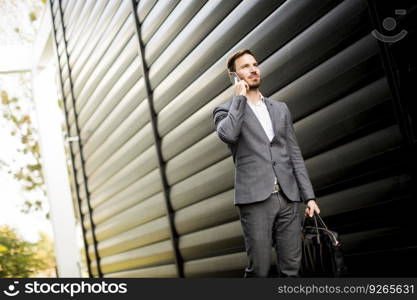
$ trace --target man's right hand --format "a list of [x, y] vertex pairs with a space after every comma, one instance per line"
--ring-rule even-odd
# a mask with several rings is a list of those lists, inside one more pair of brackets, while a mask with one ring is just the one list
[[240, 80], [236, 82], [234, 86], [235, 86], [235, 95], [239, 95], [246, 96], [247, 92], [249, 88], [248, 84], [244, 80]]

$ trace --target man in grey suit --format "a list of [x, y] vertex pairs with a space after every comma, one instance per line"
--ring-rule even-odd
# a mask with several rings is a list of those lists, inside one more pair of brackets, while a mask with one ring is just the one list
[[314, 193], [296, 137], [290, 112], [285, 102], [271, 100], [263, 96], [259, 90], [261, 79], [260, 70], [253, 54], [248, 49], [238, 51], [229, 57], [227, 65], [229, 73], [237, 76], [235, 83], [235, 96], [228, 102], [215, 108], [213, 114], [217, 133], [221, 140], [227, 144], [232, 152], [235, 165], [235, 204], [238, 208], [248, 257], [248, 264], [245, 270], [245, 277], [268, 277], [271, 261], [271, 250], [274, 245], [277, 255], [277, 268], [280, 276], [298, 277], [301, 263], [301, 218], [299, 212], [299, 206], [302, 201], [306, 204], [305, 215], [312, 216], [314, 212], [320, 213]]

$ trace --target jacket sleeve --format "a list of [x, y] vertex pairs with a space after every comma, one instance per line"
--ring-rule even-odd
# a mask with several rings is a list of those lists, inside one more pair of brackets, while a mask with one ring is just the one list
[[295, 132], [293, 125], [292, 115], [287, 105], [283, 101], [286, 113], [287, 131], [287, 140], [289, 148], [289, 152], [292, 164], [294, 169], [294, 173], [298, 184], [299, 189], [301, 193], [303, 202], [306, 203], [310, 200], [316, 200], [312, 185], [308, 174], [302, 154], [299, 147]]
[[215, 108], [213, 112], [213, 116], [217, 133], [220, 139], [224, 142], [228, 144], [233, 144], [238, 141], [242, 125], [246, 103], [247, 100], [245, 96], [238, 95], [233, 98], [229, 110], [221, 106]]

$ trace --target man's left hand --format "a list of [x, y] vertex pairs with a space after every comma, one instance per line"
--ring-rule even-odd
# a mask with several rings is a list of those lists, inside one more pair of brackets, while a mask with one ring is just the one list
[[307, 202], [307, 206], [305, 210], [305, 214], [306, 218], [307, 216], [312, 217], [315, 211], [318, 215], [320, 212], [320, 210], [315, 200], [311, 200]]

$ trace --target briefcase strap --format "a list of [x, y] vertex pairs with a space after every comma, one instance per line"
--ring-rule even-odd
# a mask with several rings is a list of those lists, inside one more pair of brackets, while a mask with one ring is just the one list
[[[320, 215], [315, 212], [314, 211], [314, 215], [313, 215], [315, 226], [318, 227], [318, 223], [320, 223], [320, 225], [327, 229], [328, 229], [327, 225], [324, 222]], [[304, 227], [304, 224], [307, 217], [305, 215], [302, 223], [302, 227]]]

